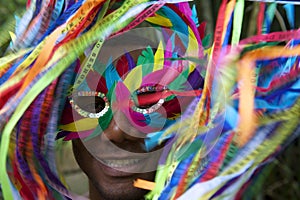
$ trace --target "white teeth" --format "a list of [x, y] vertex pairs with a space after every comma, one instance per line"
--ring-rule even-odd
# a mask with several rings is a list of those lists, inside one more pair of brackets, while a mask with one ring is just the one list
[[127, 167], [138, 163], [142, 160], [138, 159], [128, 159], [126, 160], [102, 160], [103, 163], [110, 167], [114, 168]]

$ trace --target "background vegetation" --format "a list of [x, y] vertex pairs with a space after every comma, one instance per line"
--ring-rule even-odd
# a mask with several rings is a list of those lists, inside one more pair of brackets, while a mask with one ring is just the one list
[[20, 13], [21, 10], [24, 10], [25, 7], [23, 6], [26, 4], [26, 0], [8, 0], [10, 1], [4, 0], [0, 0], [0, 16], [1, 14], [0, 20], [0, 24], [3, 25], [9, 18], [14, 16], [17, 13], [15, 12]]
[[[277, 156], [277, 158], [261, 172], [262, 176], [260, 177], [260, 181], [256, 182], [254, 189], [248, 190], [252, 195], [251, 199], [259, 200], [264, 199], [290, 199], [288, 200], [300, 199], [300, 169], [298, 165], [300, 154], [300, 138], [291, 143], [289, 146], [284, 152]], [[0, 0], [0, 51], [0, 55], [3, 55], [5, 48], [9, 43], [9, 36], [8, 31], [13, 31], [15, 15], [21, 16], [25, 9], [26, 0]], [[199, 14], [200, 22], [205, 21], [207, 22], [207, 33], [213, 33], [213, 31], [217, 15], [217, 7], [220, 3], [220, 0], [197, 0], [196, 3]], [[243, 27], [243, 37], [253, 34], [255, 31], [254, 27], [256, 22], [251, 15], [255, 10], [255, 3], [251, 2], [252, 3], [246, 2], [245, 19], [245, 23]], [[296, 26], [299, 27], [299, 7], [296, 10]], [[273, 25], [273, 29], [279, 29], [283, 27], [276, 21]]]
[[23, 14], [25, 10], [25, 5], [27, 1], [28, 0], [0, 0], [0, 50], [0, 56], [2, 55], [6, 48], [9, 43], [10, 38], [9, 33], [9, 31], [13, 31], [14, 30], [15, 20], [15, 16], [21, 16], [22, 12]]

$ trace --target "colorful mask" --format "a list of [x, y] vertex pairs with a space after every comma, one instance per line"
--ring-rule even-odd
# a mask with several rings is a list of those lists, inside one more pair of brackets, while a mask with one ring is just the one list
[[[87, 74], [85, 79], [78, 81], [84, 69], [78, 67], [79, 74], [75, 82], [81, 82], [69, 97], [69, 101], [70, 105], [66, 108], [63, 116], [61, 129], [78, 133], [69, 134], [65, 137], [66, 141], [75, 137], [90, 138], [100, 134], [99, 129], [94, 130], [99, 123], [100, 130], [105, 130], [108, 126], [113, 117], [113, 113], [119, 111], [124, 114], [132, 126], [149, 137], [156, 132], [161, 132], [172, 124], [178, 119], [192, 99], [200, 95], [203, 82], [201, 75], [201, 65], [194, 60], [190, 62], [189, 57], [195, 53], [195, 48], [199, 45], [191, 36], [186, 36], [181, 33], [164, 28], [156, 28], [146, 27], [132, 30], [124, 34], [120, 37], [114, 38], [105, 43], [101, 50], [93, 67]], [[145, 42], [147, 35], [156, 35], [159, 37]], [[135, 41], [136, 44], [128, 43], [135, 38], [140, 38], [140, 42]], [[107, 52], [112, 52], [111, 56], [107, 55]], [[129, 48], [130, 52], [126, 52]], [[104, 51], [104, 55], [100, 53]], [[83, 121], [87, 123], [80, 123]]]

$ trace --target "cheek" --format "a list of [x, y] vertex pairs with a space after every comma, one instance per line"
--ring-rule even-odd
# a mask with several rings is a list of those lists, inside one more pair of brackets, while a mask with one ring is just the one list
[[95, 160], [87, 150], [83, 144], [80, 139], [76, 139], [72, 140], [72, 145], [74, 156], [79, 166], [85, 174], [90, 177], [91, 176], [96, 175], [94, 174], [99, 173], [99, 170], [94, 170], [94, 168]]

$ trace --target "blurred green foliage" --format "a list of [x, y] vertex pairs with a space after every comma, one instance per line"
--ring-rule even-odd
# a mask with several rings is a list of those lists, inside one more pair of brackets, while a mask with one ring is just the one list
[[28, 0], [8, 0], [10, 1], [4, 0], [0, 0], [0, 23], [1, 27], [8, 21], [11, 21], [14, 17], [14, 15], [19, 13], [19, 15], [23, 11], [25, 7], [24, 7], [27, 1]]
[[10, 1], [4, 0], [0, 0], [0, 31], [1, 35], [0, 40], [0, 56], [2, 56], [5, 50], [9, 43], [10, 39], [9, 31], [13, 31], [15, 26], [15, 16], [21, 16], [23, 12], [24, 13], [27, 0], [8, 0]]

